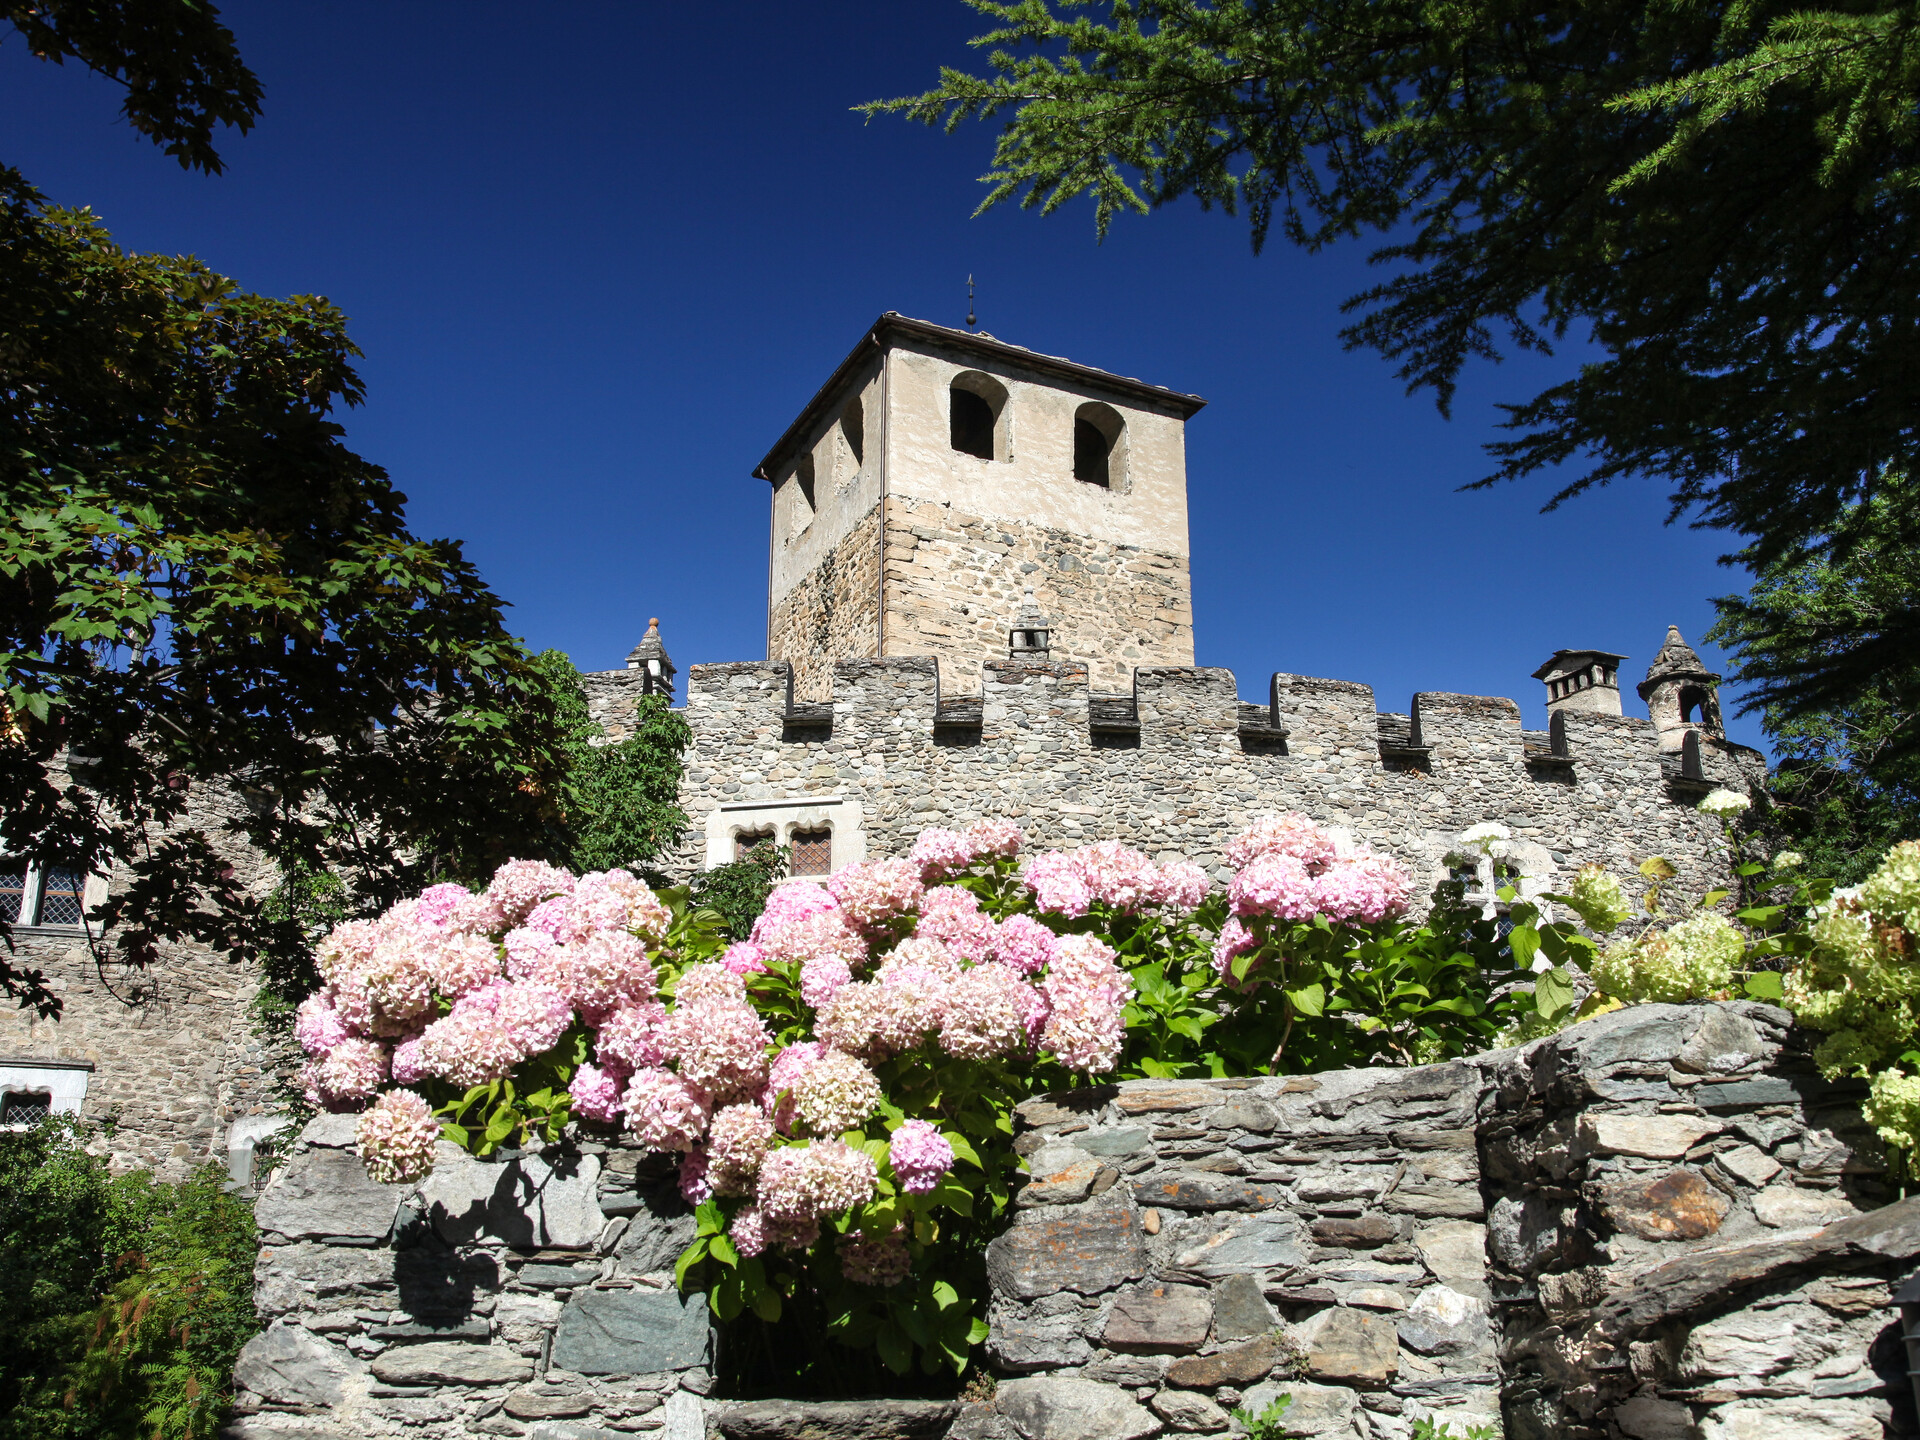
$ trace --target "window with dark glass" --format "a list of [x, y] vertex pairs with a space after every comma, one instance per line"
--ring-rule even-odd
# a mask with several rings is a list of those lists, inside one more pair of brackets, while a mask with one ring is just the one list
[[831, 873], [831, 831], [824, 830], [796, 831], [792, 834], [790, 873], [796, 876], [823, 875]]
[[9, 1091], [0, 1096], [0, 1126], [27, 1125], [37, 1124], [51, 1116], [52, 1092], [29, 1092]]
[[1074, 479], [1106, 488], [1110, 482], [1109, 459], [1110, 443], [1097, 427], [1085, 419], [1077, 419], [1074, 424]]
[[55, 868], [45, 871], [41, 890], [38, 923], [42, 925], [78, 925], [82, 920], [85, 876], [77, 870]]
[[735, 836], [734, 857], [736, 862], [748, 859], [752, 852], [764, 846], [770, 846], [775, 842], [772, 833], [763, 832], [758, 834], [743, 834]]
[[9, 923], [20, 923], [26, 906], [29, 871], [23, 863], [14, 859], [0, 858], [0, 920]]
[[0, 857], [0, 921], [25, 926], [78, 926], [84, 922], [86, 871], [58, 866], [44, 866], [15, 857]]

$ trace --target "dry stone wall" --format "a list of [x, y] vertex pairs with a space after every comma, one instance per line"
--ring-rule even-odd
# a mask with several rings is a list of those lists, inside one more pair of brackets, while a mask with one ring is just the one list
[[666, 1171], [627, 1148], [590, 1143], [483, 1164], [445, 1146], [436, 1173], [417, 1188], [372, 1185], [351, 1149], [351, 1117], [316, 1119], [256, 1207], [264, 1238], [255, 1293], [266, 1327], [237, 1369], [242, 1409], [228, 1440], [490, 1435], [589, 1440], [635, 1435], [742, 1440], [1130, 1440], [1237, 1430], [1231, 1412], [1288, 1397], [1283, 1433], [1340, 1440], [1409, 1440], [1419, 1422], [1525, 1440], [1909, 1440], [1918, 1434], [1890, 1293], [1920, 1262], [1920, 1199], [1892, 1202], [1853, 1091], [1820, 1083], [1785, 1012], [1754, 1003], [1624, 1009], [1525, 1047], [1427, 1067], [1219, 1081], [1140, 1081], [1039, 1097], [1018, 1107], [1016, 1144], [1028, 1170], [1008, 1229], [988, 1247], [990, 1401], [738, 1402], [711, 1397], [711, 1338], [702, 1301], [675, 1295], [670, 1269], [693, 1229]]
[[881, 641], [881, 507], [875, 506], [789, 590], [772, 601], [769, 616], [768, 654], [793, 665], [796, 698], [809, 701], [825, 700], [831, 692], [833, 659], [841, 656], [874, 656]]

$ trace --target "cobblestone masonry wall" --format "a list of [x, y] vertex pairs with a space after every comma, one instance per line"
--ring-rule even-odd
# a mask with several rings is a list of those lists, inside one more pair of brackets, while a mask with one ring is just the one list
[[[276, 1075], [297, 1059], [266, 1045], [254, 1033], [251, 1004], [260, 979], [254, 967], [231, 962], [197, 945], [167, 945], [152, 965], [136, 970], [116, 962], [110, 939], [91, 946], [78, 928], [50, 927], [16, 931], [16, 963], [44, 971], [64, 1010], [57, 1020], [42, 1020], [28, 1010], [0, 1010], [0, 1058], [88, 1061], [93, 1064], [82, 1114], [90, 1120], [113, 1122], [98, 1141], [116, 1168], [148, 1168], [174, 1180], [209, 1159], [225, 1159], [227, 1133], [235, 1120], [274, 1111]], [[222, 823], [244, 800], [223, 786], [198, 786], [186, 821], [220, 841]], [[259, 892], [271, 886], [271, 876], [262, 858], [241, 844], [221, 844], [242, 884]]]
[[[1680, 866], [1683, 885], [1702, 888], [1722, 874], [1719, 826], [1693, 808], [1702, 788], [1674, 783], [1646, 719], [1567, 713], [1564, 757], [1534, 758], [1510, 700], [1434, 693], [1416, 694], [1406, 725], [1412, 758], [1383, 758], [1380, 717], [1368, 686], [1285, 674], [1273, 676], [1269, 707], [1241, 706], [1231, 671], [1202, 668], [1143, 668], [1135, 672], [1133, 699], [1138, 735], [1096, 733], [1084, 666], [999, 662], [982, 667], [984, 697], [969, 727], [941, 725], [940, 671], [930, 658], [837, 664], [831, 713], [789, 715], [785, 667], [772, 662], [693, 666], [685, 711], [693, 731], [681, 801], [693, 823], [678, 863], [695, 867], [712, 810], [730, 805], [839, 796], [859, 801], [868, 854], [904, 854], [921, 828], [998, 815], [1017, 819], [1040, 848], [1119, 838], [1158, 857], [1197, 860], [1224, 880], [1223, 846], [1254, 814], [1295, 808], [1411, 865], [1421, 895], [1445, 876], [1445, 859], [1466, 827], [1490, 819], [1511, 826], [1530, 889], [1553, 889], [1587, 861], [1605, 862], [1628, 876], [1648, 854], [1663, 854]], [[1710, 781], [1742, 788], [1759, 773], [1756, 753], [1709, 742], [1703, 765]]]
[[[1009, 628], [1030, 586], [1041, 609], [1053, 623], [1052, 649], [1086, 666], [1095, 692], [1126, 690], [1136, 665], [1191, 665], [1195, 652], [1187, 557], [1082, 536], [1039, 524], [1016, 524], [970, 515], [938, 502], [898, 496], [889, 499], [886, 548], [885, 655], [939, 657], [955, 690], [978, 694], [977, 657], [1005, 650]], [[845, 649], [820, 652], [839, 657], [861, 653]], [[775, 658], [791, 652], [769, 647]]]
[[773, 602], [769, 616], [768, 655], [793, 664], [796, 698], [810, 701], [827, 699], [832, 687], [832, 664], [838, 658], [875, 656], [880, 640], [881, 574], [880, 509], [877, 505], [789, 592]]
[[1141, 1081], [1043, 1097], [1020, 1106], [1016, 1144], [1029, 1171], [1009, 1230], [989, 1247], [990, 1359], [1002, 1376], [992, 1403], [742, 1404], [711, 1400], [706, 1311], [674, 1295], [670, 1267], [693, 1230], [666, 1174], [628, 1149], [592, 1144], [483, 1164], [444, 1145], [437, 1172], [420, 1188], [373, 1186], [351, 1152], [351, 1118], [317, 1119], [256, 1207], [264, 1235], [255, 1298], [270, 1327], [241, 1356], [239, 1440], [492, 1434], [582, 1440], [637, 1433], [789, 1440], [872, 1436], [964, 1440], [1116, 1440], [1228, 1430], [1230, 1410], [1289, 1396], [1285, 1434], [1350, 1440], [1405, 1440], [1422, 1417], [1524, 1440], [1887, 1440], [1916, 1433], [1888, 1296], [1920, 1258], [1920, 1199], [1867, 1210], [1887, 1197], [1853, 1094], [1819, 1084], [1783, 1011], [1747, 1003], [1618, 1011], [1531, 1046], [1431, 1067], [1210, 1082]]

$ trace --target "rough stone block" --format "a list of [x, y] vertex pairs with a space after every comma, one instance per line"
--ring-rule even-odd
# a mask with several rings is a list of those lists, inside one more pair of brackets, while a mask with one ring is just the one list
[[997, 1389], [995, 1404], [1023, 1440], [1144, 1440], [1162, 1428], [1159, 1420], [1119, 1387], [1069, 1377], [1035, 1377], [1005, 1381]]
[[1266, 1333], [1276, 1324], [1275, 1313], [1264, 1297], [1260, 1284], [1250, 1273], [1232, 1274], [1212, 1288], [1213, 1338], [1218, 1341], [1236, 1340]]
[[1274, 1107], [1255, 1097], [1242, 1096], [1214, 1111], [1206, 1119], [1207, 1126], [1217, 1130], [1242, 1130], [1260, 1134], [1271, 1133], [1280, 1125], [1280, 1115]]
[[1314, 1380], [1379, 1389], [1391, 1382], [1399, 1366], [1399, 1342], [1395, 1320], [1338, 1306], [1318, 1313], [1297, 1326], [1294, 1334], [1306, 1352], [1308, 1373]]
[[1825, 1399], [1775, 1398], [1737, 1401], [1709, 1411], [1700, 1424], [1700, 1440], [1854, 1440], [1885, 1435], [1892, 1409], [1886, 1400], [1874, 1397]]
[[532, 1378], [534, 1362], [505, 1348], [452, 1342], [436, 1342], [393, 1347], [374, 1358], [370, 1368], [375, 1378], [388, 1384], [414, 1386], [450, 1384], [481, 1385], [523, 1382]]
[[1716, 1155], [1713, 1162], [1715, 1167], [1728, 1178], [1759, 1190], [1781, 1173], [1783, 1166], [1757, 1147], [1749, 1144]]
[[1169, 1364], [1165, 1377], [1168, 1384], [1189, 1389], [1215, 1389], [1223, 1385], [1245, 1385], [1266, 1377], [1286, 1353], [1279, 1341], [1269, 1334], [1240, 1345], [1231, 1346], [1207, 1355], [1181, 1358]]
[[1291, 1270], [1307, 1263], [1309, 1256], [1304, 1227], [1298, 1218], [1290, 1214], [1268, 1214], [1236, 1219], [1203, 1242], [1176, 1255], [1175, 1264], [1180, 1270], [1211, 1279], [1275, 1269]]
[[716, 1423], [720, 1434], [730, 1440], [881, 1440], [935, 1440], [946, 1435], [961, 1405], [954, 1401], [886, 1400], [807, 1402], [770, 1400], [736, 1403], [721, 1413]]
[[529, 1167], [530, 1176], [539, 1194], [542, 1233], [545, 1245], [562, 1249], [590, 1249], [596, 1244], [607, 1219], [596, 1199], [601, 1159], [592, 1153], [570, 1158], [565, 1169], [556, 1169], [543, 1160], [522, 1162]]
[[1218, 1105], [1223, 1097], [1220, 1090], [1204, 1082], [1141, 1080], [1120, 1085], [1115, 1100], [1122, 1112], [1131, 1115], [1187, 1111]]
[[1578, 1131], [1581, 1143], [1592, 1154], [1614, 1154], [1653, 1159], [1679, 1159], [1707, 1136], [1718, 1133], [1723, 1127], [1720, 1122], [1681, 1115], [1649, 1115], [1600, 1114], [1583, 1116]]
[[1187, 1433], [1215, 1433], [1228, 1429], [1232, 1421], [1228, 1412], [1206, 1397], [1190, 1391], [1169, 1389], [1160, 1391], [1149, 1402], [1152, 1409], [1174, 1430]]
[[1631, 1440], [1696, 1440], [1698, 1433], [1691, 1408], [1683, 1403], [1650, 1395], [1636, 1395], [1614, 1409], [1613, 1418], [1620, 1431]]
[[577, 1290], [562, 1312], [553, 1343], [552, 1365], [583, 1374], [647, 1374], [688, 1369], [705, 1364], [711, 1343], [706, 1295], [696, 1292], [683, 1298], [671, 1289], [638, 1288], [626, 1290]]
[[1437, 1279], [1462, 1293], [1486, 1299], [1487, 1230], [1485, 1225], [1466, 1221], [1443, 1221], [1421, 1227], [1415, 1234], [1414, 1243], [1422, 1259]]
[[675, 1194], [667, 1195], [649, 1192], [640, 1197], [640, 1206], [633, 1214], [616, 1252], [621, 1270], [628, 1275], [643, 1276], [670, 1270], [697, 1233], [697, 1221], [690, 1208]]
[[1151, 1142], [1150, 1132], [1142, 1126], [1120, 1126], [1076, 1133], [1072, 1138], [1072, 1143], [1084, 1152], [1101, 1157], [1116, 1157], [1133, 1154], [1148, 1148]]
[[1755, 1024], [1744, 1015], [1718, 1006], [1706, 1007], [1693, 1034], [1675, 1057], [1674, 1068], [1693, 1073], [1732, 1074], [1769, 1055], [1778, 1048], [1763, 1041]]
[[1281, 1433], [1289, 1437], [1327, 1437], [1331, 1440], [1344, 1440], [1356, 1434], [1361, 1412], [1359, 1396], [1351, 1389], [1297, 1381], [1281, 1381], [1256, 1385], [1245, 1393], [1240, 1407], [1256, 1415], [1262, 1414], [1283, 1394], [1291, 1398], [1281, 1418]]
[[1763, 1224], [1773, 1228], [1790, 1229], [1825, 1225], [1858, 1213], [1855, 1206], [1843, 1195], [1834, 1191], [1806, 1189], [1787, 1185], [1773, 1185], [1755, 1195], [1752, 1201], [1755, 1217]]
[[1086, 1199], [1102, 1167], [1097, 1159], [1072, 1143], [1057, 1141], [1045, 1144], [1027, 1158], [1028, 1180], [1016, 1197], [1016, 1205], [1021, 1208], [1049, 1205], [1074, 1204]]
[[359, 1157], [343, 1149], [315, 1148], [294, 1156], [256, 1202], [255, 1218], [261, 1229], [295, 1238], [329, 1236], [377, 1239], [385, 1236], [392, 1228], [405, 1187], [380, 1185], [368, 1178]]
[[1085, 1364], [1092, 1356], [1092, 1347], [1081, 1332], [1082, 1316], [1077, 1313], [1044, 1316], [1028, 1314], [1013, 1316], [994, 1314], [986, 1346], [989, 1355], [1001, 1370], [1018, 1372], [1076, 1367]]
[[508, 1395], [503, 1405], [504, 1412], [511, 1418], [524, 1421], [576, 1418], [587, 1414], [593, 1409], [593, 1396], [577, 1393], [546, 1393], [520, 1389]]
[[365, 1372], [365, 1366], [345, 1351], [293, 1323], [278, 1320], [242, 1347], [234, 1369], [235, 1384], [263, 1400], [275, 1404], [322, 1407], [336, 1405], [345, 1397], [347, 1382]]
[[1683, 1166], [1657, 1178], [1631, 1180], [1604, 1187], [1601, 1199], [1602, 1210], [1609, 1222], [1616, 1228], [1652, 1240], [1697, 1240], [1716, 1233], [1732, 1208], [1726, 1196], [1694, 1170]]
[[1491, 1361], [1493, 1335], [1488, 1302], [1465, 1295], [1442, 1284], [1422, 1288], [1405, 1314], [1397, 1319], [1399, 1342], [1421, 1354], [1457, 1356], [1484, 1355]]
[[1176, 1353], [1196, 1349], [1206, 1341], [1213, 1318], [1212, 1300], [1207, 1290], [1187, 1285], [1149, 1284], [1121, 1293], [1115, 1300], [1103, 1333], [1103, 1343], [1112, 1350], [1137, 1353]]
[[465, 1245], [488, 1239], [511, 1245], [531, 1247], [540, 1243], [540, 1204], [536, 1184], [522, 1163], [510, 1161], [481, 1161], [448, 1141], [436, 1143], [435, 1169], [419, 1187], [427, 1218], [438, 1235], [449, 1245]]
[[1323, 1246], [1351, 1249], [1374, 1248], [1399, 1238], [1399, 1225], [1387, 1216], [1376, 1212], [1357, 1217], [1329, 1217], [1315, 1221], [1310, 1228], [1314, 1240]]
[[998, 1293], [1027, 1301], [1068, 1289], [1094, 1295], [1146, 1274], [1146, 1256], [1138, 1212], [1126, 1203], [1096, 1201], [1072, 1208], [1048, 1208], [1020, 1213], [1010, 1228], [987, 1246], [986, 1261], [990, 1280]]
[[1236, 1177], [1195, 1170], [1171, 1174], [1159, 1173], [1135, 1183], [1135, 1194], [1142, 1201], [1157, 1206], [1188, 1211], [1253, 1210], [1271, 1208], [1284, 1197], [1278, 1188]]

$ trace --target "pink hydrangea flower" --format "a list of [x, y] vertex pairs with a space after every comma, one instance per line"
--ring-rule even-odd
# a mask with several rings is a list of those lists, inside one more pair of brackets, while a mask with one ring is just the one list
[[967, 826], [965, 835], [974, 848], [976, 855], [1011, 858], [1019, 853], [1025, 838], [1021, 829], [1015, 822], [1003, 819], [980, 819]]
[[585, 877], [585, 881], [596, 881], [625, 904], [624, 928], [647, 945], [657, 947], [665, 941], [671, 921], [670, 912], [646, 883], [623, 869], [613, 869], [602, 874]]
[[924, 889], [917, 867], [906, 859], [884, 858], [859, 862], [845, 867], [829, 878], [828, 888], [856, 926], [869, 931], [884, 927], [897, 918], [914, 914], [918, 909]]
[[1303, 862], [1295, 856], [1275, 849], [1260, 853], [1235, 876], [1229, 888], [1229, 897], [1233, 912], [1241, 916], [1266, 915], [1289, 921], [1308, 920], [1318, 911], [1319, 893], [1313, 877]]
[[1256, 947], [1260, 940], [1236, 917], [1231, 917], [1225, 922], [1213, 948], [1213, 963], [1217, 973], [1224, 978], [1231, 978], [1231, 961], [1239, 955]]
[[494, 901], [510, 924], [519, 925], [542, 900], [571, 894], [576, 880], [569, 872], [541, 861], [509, 860], [497, 870], [488, 887], [487, 893]]
[[506, 958], [506, 973], [513, 978], [523, 978], [541, 973], [548, 960], [558, 948], [558, 943], [546, 932], [524, 927], [518, 927], [507, 931], [503, 942]]
[[943, 887], [928, 891], [914, 937], [939, 941], [956, 956], [969, 963], [979, 963], [991, 953], [998, 932], [993, 919], [980, 910], [978, 899], [971, 892], [955, 887]]
[[523, 922], [523, 927], [546, 935], [558, 944], [564, 944], [578, 937], [583, 932], [575, 925], [570, 898], [566, 897], [555, 897], [538, 903], [528, 914]]
[[903, 1227], [898, 1227], [884, 1235], [869, 1235], [855, 1230], [839, 1241], [838, 1252], [844, 1277], [853, 1283], [884, 1288], [898, 1284], [906, 1279], [911, 1269], [911, 1257]]
[[837, 1140], [819, 1140], [772, 1150], [762, 1162], [757, 1186], [758, 1204], [769, 1220], [775, 1223], [799, 1223], [837, 1216], [853, 1206], [866, 1203], [875, 1193], [879, 1173], [872, 1157]]
[[744, 999], [744, 989], [729, 990], [697, 972], [710, 972], [740, 988], [740, 978], [716, 965], [696, 967], [683, 974], [676, 992], [676, 1003], [659, 1032], [663, 1050], [685, 1078], [721, 1102], [757, 1094], [766, 1082], [768, 1071], [767, 1049], [772, 1038], [755, 1009]]
[[1191, 911], [1204, 902], [1211, 888], [1209, 877], [1203, 867], [1187, 862], [1172, 862], [1160, 867], [1159, 880], [1154, 898], [1156, 903], [1181, 911]]
[[720, 1109], [715, 1113], [708, 1130], [708, 1177], [716, 1195], [743, 1195], [751, 1192], [752, 1183], [775, 1136], [774, 1126], [759, 1105], [737, 1104]]
[[749, 1204], [737, 1212], [728, 1224], [728, 1234], [737, 1252], [744, 1258], [752, 1258], [761, 1255], [770, 1243], [764, 1216], [758, 1206]]
[[428, 1072], [465, 1089], [506, 1076], [527, 1055], [509, 1034], [491, 1007], [470, 1005], [468, 997], [456, 1003], [451, 1013], [429, 1025], [419, 1038], [418, 1059]]
[[1093, 892], [1075, 857], [1064, 852], [1048, 852], [1029, 858], [1023, 880], [1041, 910], [1076, 917], [1086, 914], [1094, 898]]
[[925, 1193], [933, 1189], [954, 1164], [955, 1155], [951, 1145], [930, 1122], [914, 1119], [904, 1122], [893, 1131], [889, 1148], [889, 1160], [901, 1190], [911, 1193]]
[[1057, 942], [1055, 934], [1043, 924], [1027, 915], [1013, 915], [998, 923], [992, 952], [994, 957], [1024, 975], [1033, 975], [1044, 969], [1053, 958]]
[[494, 897], [483, 892], [458, 900], [444, 922], [444, 927], [447, 931], [491, 938], [496, 938], [509, 927], [509, 921]]
[[799, 1042], [786, 1047], [771, 1062], [768, 1081], [762, 1096], [762, 1104], [776, 1127], [784, 1133], [791, 1133], [794, 1117], [793, 1092], [808, 1069], [826, 1053], [826, 1046], [818, 1042]]
[[871, 1115], [882, 1097], [878, 1080], [861, 1061], [843, 1052], [830, 1050], [802, 1071], [792, 1088], [795, 1114], [800, 1124], [814, 1135], [831, 1137], [858, 1126]]
[[917, 867], [924, 882], [932, 884], [964, 872], [973, 861], [977, 852], [975, 845], [966, 837], [951, 829], [929, 828], [919, 833], [909, 854], [909, 861]]
[[1338, 860], [1315, 880], [1318, 909], [1330, 919], [1376, 923], [1405, 912], [1412, 889], [1410, 873], [1394, 859], [1363, 851], [1349, 859]]
[[776, 1218], [763, 1215], [763, 1232], [768, 1245], [796, 1252], [803, 1252], [816, 1244], [820, 1236], [820, 1220], [814, 1217], [802, 1218]]
[[371, 1098], [388, 1075], [388, 1054], [385, 1047], [374, 1041], [350, 1037], [341, 1041], [321, 1056], [308, 1060], [302, 1071], [302, 1081], [309, 1103], [332, 1110], [353, 1108]]
[[374, 948], [381, 938], [381, 931], [373, 922], [357, 920], [338, 924], [317, 946], [315, 954], [316, 964], [324, 980], [330, 984], [338, 984], [346, 977], [359, 974], [371, 960]]
[[659, 1032], [666, 1019], [666, 1010], [657, 1001], [622, 1006], [608, 1015], [600, 1026], [596, 1038], [596, 1054], [602, 1064], [616, 1064], [628, 1072], [660, 1067], [667, 1059]]
[[1124, 1037], [1123, 1010], [1133, 991], [1131, 978], [1118, 969], [1112, 949], [1092, 936], [1074, 935], [1063, 938], [1042, 987], [1052, 1008], [1041, 1041], [1069, 1069], [1093, 1074], [1106, 1072], [1115, 1066]]
[[602, 931], [556, 948], [534, 969], [533, 974], [562, 991], [584, 1012], [607, 1012], [621, 1005], [648, 1000], [655, 992], [655, 975], [644, 944], [638, 938], [621, 931]]
[[868, 958], [866, 943], [852, 927], [843, 913], [836, 909], [794, 918], [764, 929], [756, 928], [757, 944], [766, 958], [788, 962], [832, 958], [852, 969], [864, 966]]
[[336, 1009], [330, 995], [322, 992], [308, 997], [297, 1007], [293, 1033], [300, 1048], [309, 1055], [323, 1055], [349, 1036], [348, 1028]]
[[829, 955], [806, 959], [802, 965], [799, 980], [802, 1001], [817, 1011], [830, 1003], [834, 995], [852, 979], [852, 973], [845, 961], [837, 956]]
[[708, 1096], [679, 1076], [660, 1068], [637, 1071], [630, 1077], [624, 1099], [628, 1127], [650, 1149], [669, 1153], [693, 1149], [705, 1131], [712, 1109]]
[[974, 967], [956, 976], [948, 983], [940, 1036], [941, 1047], [956, 1058], [989, 1059], [1019, 1051], [1026, 1044], [1025, 1009], [1018, 992], [1030, 989], [1013, 969], [995, 962]]
[[766, 957], [761, 947], [753, 942], [738, 942], [728, 947], [723, 954], [719, 963], [730, 972], [743, 976], [767, 972]]
[[1248, 828], [1228, 844], [1226, 854], [1229, 865], [1236, 870], [1243, 870], [1261, 855], [1276, 853], [1297, 859], [1311, 874], [1316, 874], [1336, 858], [1333, 839], [1308, 817], [1296, 811], [1278, 815], [1268, 814], [1256, 818]]
[[583, 1119], [604, 1124], [617, 1123], [624, 1115], [624, 1074], [606, 1070], [586, 1062], [578, 1067], [569, 1086], [572, 1099], [571, 1113]]
[[413, 1085], [430, 1076], [432, 1072], [429, 1066], [422, 1041], [423, 1035], [411, 1035], [394, 1046], [390, 1062], [390, 1074], [393, 1081], [400, 1085]]
[[699, 1205], [712, 1197], [714, 1190], [709, 1174], [709, 1159], [707, 1153], [698, 1147], [686, 1152], [679, 1168], [678, 1179], [679, 1193], [688, 1204]]
[[386, 930], [384, 934], [359, 974], [374, 1007], [376, 1024], [404, 1025], [428, 1014], [433, 1007], [434, 985], [427, 961], [427, 946], [418, 932], [410, 928]]
[[1073, 857], [1093, 899], [1125, 912], [1133, 912], [1157, 902], [1160, 880], [1159, 870], [1146, 855], [1117, 841], [1100, 841], [1074, 852]]
[[503, 972], [498, 944], [486, 937], [449, 930], [433, 936], [426, 948], [426, 964], [433, 987], [442, 996], [457, 998], [499, 978]]
[[486, 987], [495, 996], [492, 1006], [496, 1018], [525, 1059], [554, 1047], [573, 1021], [573, 1012], [567, 996], [553, 986], [529, 981], [510, 981]]
[[380, 1184], [415, 1183], [431, 1172], [440, 1128], [424, 1098], [410, 1091], [395, 1090], [383, 1094], [357, 1120], [355, 1135], [363, 1165], [369, 1177]]
[[758, 944], [766, 931], [822, 914], [838, 912], [839, 904], [832, 894], [817, 882], [806, 879], [791, 879], [775, 887], [769, 894], [761, 914], [756, 920], [750, 938]]
[[463, 886], [451, 883], [441, 883], [426, 888], [417, 899], [416, 917], [422, 925], [437, 927], [445, 926], [463, 903], [472, 899], [472, 894]]

